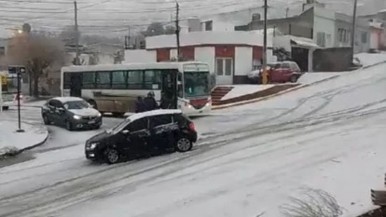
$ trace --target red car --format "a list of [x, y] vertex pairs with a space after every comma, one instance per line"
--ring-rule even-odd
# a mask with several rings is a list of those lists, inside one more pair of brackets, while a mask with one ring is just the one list
[[[296, 62], [290, 61], [285, 61], [283, 62], [271, 63], [267, 65], [268, 75], [268, 79], [269, 83], [283, 83], [290, 82], [295, 83], [300, 77], [303, 74], [300, 69]], [[248, 76], [254, 83], [262, 83], [262, 68], [259, 69], [251, 72]]]

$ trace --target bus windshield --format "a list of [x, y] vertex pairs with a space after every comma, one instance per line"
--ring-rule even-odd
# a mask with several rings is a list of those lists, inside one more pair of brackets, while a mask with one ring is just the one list
[[185, 91], [185, 96], [189, 98], [192, 97], [208, 96], [210, 94], [209, 87], [209, 72], [186, 72], [184, 73]]

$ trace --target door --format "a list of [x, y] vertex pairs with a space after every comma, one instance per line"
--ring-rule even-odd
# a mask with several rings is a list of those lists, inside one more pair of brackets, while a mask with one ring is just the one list
[[150, 132], [148, 128], [148, 119], [147, 117], [136, 120], [128, 125], [127, 129], [129, 130], [128, 138], [127, 139], [129, 142], [127, 149], [134, 153], [139, 154], [146, 152], [148, 152], [150, 148], [149, 147]]
[[173, 146], [174, 144], [173, 132], [178, 129], [178, 125], [172, 122], [172, 115], [157, 115], [159, 116], [154, 116], [150, 118], [150, 126], [152, 137], [152, 146], [158, 149], [165, 149]]
[[272, 83], [280, 82], [280, 79], [282, 71], [282, 65], [279, 63], [278, 63], [273, 66], [274, 67], [270, 70], [269, 77], [269, 82]]
[[292, 72], [291, 67], [289, 62], [286, 62], [282, 64], [281, 81], [282, 82], [286, 82], [290, 81], [290, 77], [292, 76]]
[[177, 92], [178, 94], [177, 85], [177, 71], [173, 71], [171, 70], [169, 71], [163, 71], [161, 74], [161, 82], [162, 80], [161, 89], [161, 107], [164, 109], [176, 109], [177, 107]]
[[228, 85], [233, 84], [233, 59], [231, 58], [217, 58], [216, 61], [216, 83], [219, 85]]
[[51, 119], [52, 121], [56, 123], [56, 124], [63, 125], [64, 121], [63, 120], [64, 112], [63, 112], [59, 109], [63, 108], [63, 106], [61, 102], [57, 100], [51, 100], [49, 104], [50, 106], [51, 111], [52, 109], [51, 115], [52, 113]]
[[70, 79], [71, 83], [70, 88], [70, 96], [79, 97], [81, 97], [82, 81], [82, 74], [80, 73], [72, 73]]

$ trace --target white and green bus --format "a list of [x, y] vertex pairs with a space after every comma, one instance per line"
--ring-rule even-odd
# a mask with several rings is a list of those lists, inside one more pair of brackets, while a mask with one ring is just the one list
[[151, 91], [153, 91], [156, 99], [159, 103], [167, 97], [169, 104], [168, 109], [181, 109], [186, 115], [198, 115], [207, 113], [211, 110], [210, 83], [210, 76], [209, 67], [206, 63], [198, 62], [167, 62], [163, 63], [138, 63], [107, 65], [73, 66], [63, 67], [61, 73], [61, 92], [62, 96], [72, 96], [81, 97], [85, 99], [102, 113], [111, 113], [116, 116], [121, 116], [127, 112], [131, 113], [135, 111], [135, 102], [139, 96], [144, 97]]

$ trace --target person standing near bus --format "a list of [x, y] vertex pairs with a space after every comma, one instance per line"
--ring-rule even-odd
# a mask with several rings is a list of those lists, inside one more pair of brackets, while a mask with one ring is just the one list
[[144, 103], [143, 98], [142, 96], [138, 96], [136, 101], [135, 104], [135, 112], [138, 113], [146, 111]]
[[155, 92], [151, 91], [147, 94], [147, 97], [143, 100], [145, 109], [146, 111], [150, 111], [153, 110], [158, 109], [158, 105], [155, 99], [154, 93]]

